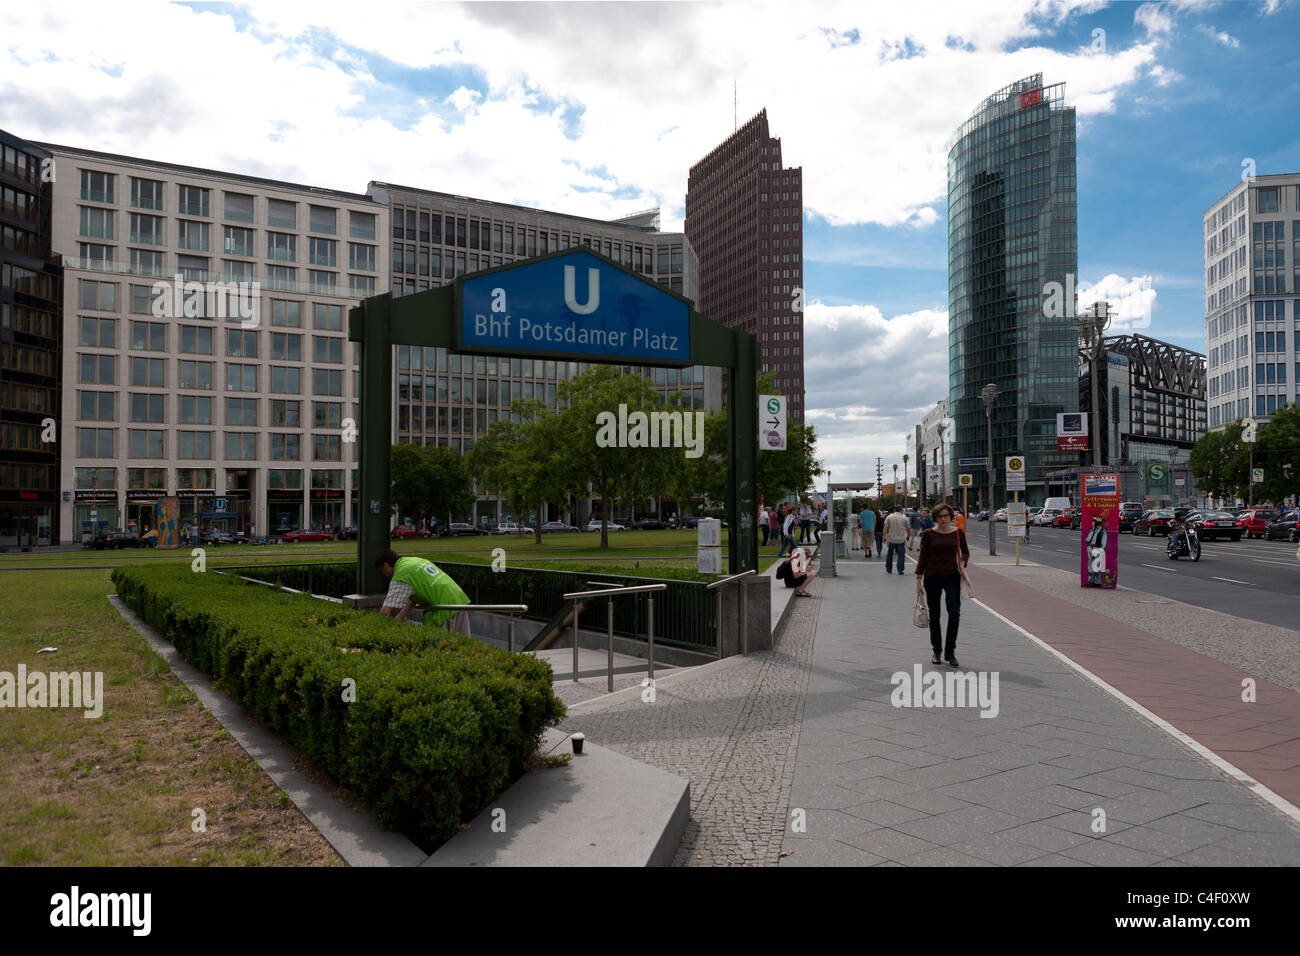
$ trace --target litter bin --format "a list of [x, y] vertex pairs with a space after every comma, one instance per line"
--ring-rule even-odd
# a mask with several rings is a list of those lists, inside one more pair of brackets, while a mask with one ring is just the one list
[[820, 564], [820, 577], [835, 577], [835, 556], [843, 546], [842, 539], [835, 536], [831, 531], [822, 532], [820, 553], [821, 557]]

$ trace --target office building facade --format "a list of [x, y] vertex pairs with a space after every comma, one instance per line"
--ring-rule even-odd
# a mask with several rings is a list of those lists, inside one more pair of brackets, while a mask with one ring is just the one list
[[[1011, 84], [988, 97], [955, 133], [949, 146], [948, 201], [950, 414], [953, 420], [947, 473], [971, 472], [983, 504], [1000, 503], [1005, 494], [1001, 474], [1004, 457], [1018, 453], [1026, 458], [1027, 488], [1023, 499], [1038, 504], [1046, 494], [1045, 472], [1076, 462], [1078, 456], [1055, 451], [1055, 415], [1077, 408], [1077, 323], [1073, 291], [1077, 284], [1075, 110], [1065, 105], [1064, 83], [1045, 85], [1040, 73]], [[980, 393], [989, 382], [1000, 390], [992, 413], [994, 488], [984, 467], [956, 467], [959, 461], [988, 455], [986, 409]]]
[[689, 172], [684, 229], [700, 260], [700, 311], [726, 326], [752, 332], [760, 343], [759, 371], [774, 373], [776, 391], [787, 396], [790, 421], [802, 423], [805, 412], [804, 367], [802, 224], [802, 168], [782, 166], [781, 140], [770, 135], [765, 108], [701, 160]]
[[51, 544], [59, 538], [60, 367], [63, 270], [51, 252], [51, 203], [54, 169], [49, 152], [0, 130], [0, 547], [25, 547]]
[[1300, 356], [1295, 337], [1300, 333], [1300, 174], [1255, 176], [1236, 185], [1206, 211], [1203, 222], [1206, 311], [1208, 427], [1216, 430], [1250, 416], [1262, 424], [1280, 407], [1297, 400]]
[[358, 420], [355, 346], [346, 340], [346, 312], [362, 298], [387, 290], [389, 221], [386, 207], [361, 195], [42, 143], [53, 156], [58, 173], [53, 218], [53, 250], [64, 258], [66, 296], [63, 312], [62, 539], [74, 540], [93, 527], [143, 529], [153, 523], [153, 502], [165, 495], [179, 496], [183, 523], [270, 536], [305, 527], [338, 529], [349, 523], [357, 487], [355, 443], [345, 440], [348, 419]]

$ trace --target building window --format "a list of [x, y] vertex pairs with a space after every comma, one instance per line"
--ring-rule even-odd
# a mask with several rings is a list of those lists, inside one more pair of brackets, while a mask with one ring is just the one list
[[80, 207], [80, 235], [84, 237], [106, 239], [110, 240], [114, 239], [113, 220], [114, 214], [112, 210], [108, 210], [88, 207]]
[[258, 335], [257, 331], [236, 330], [232, 329], [227, 332], [227, 355], [235, 357], [257, 357], [258, 345]]
[[151, 394], [131, 393], [130, 397], [131, 409], [130, 421], [144, 423], [162, 423], [164, 419], [164, 396], [160, 394]]
[[81, 200], [110, 204], [115, 204], [114, 193], [115, 175], [91, 170], [81, 170]]
[[316, 270], [309, 270], [309, 289], [314, 294], [335, 295], [335, 273]]
[[298, 334], [280, 333], [271, 333], [271, 359], [301, 361], [301, 342], [302, 336]]
[[1278, 187], [1261, 187], [1257, 189], [1257, 212], [1262, 213], [1274, 213], [1278, 211]]
[[157, 277], [165, 275], [164, 258], [164, 253], [160, 251], [140, 250], [132, 247], [129, 251], [129, 270], [132, 274]]
[[356, 239], [376, 240], [376, 215], [372, 213], [367, 213], [356, 211], [349, 211], [349, 237]]
[[212, 424], [212, 398], [208, 396], [196, 396], [182, 395], [179, 402], [180, 424]]
[[337, 234], [337, 210], [330, 207], [310, 205], [309, 232], [333, 235]]
[[80, 410], [79, 418], [83, 420], [100, 421], [115, 421], [115, 393], [78, 390]]
[[271, 265], [267, 267], [268, 287], [273, 290], [282, 291], [295, 291], [296, 269], [292, 267]]
[[81, 294], [81, 308], [105, 311], [116, 311], [116, 284], [109, 282], [99, 282], [88, 280], [80, 280]]
[[165, 359], [131, 357], [131, 385], [146, 387], [165, 387]]
[[295, 428], [300, 427], [300, 411], [301, 405], [300, 401], [280, 400], [271, 400], [271, 419], [270, 424], [274, 426]]
[[78, 457], [93, 457], [110, 458], [114, 457], [113, 439], [115, 429], [78, 428]]
[[315, 428], [341, 428], [341, 421], [342, 403], [332, 402], [313, 402], [313, 420]]
[[134, 243], [164, 245], [163, 225], [164, 221], [163, 217], [136, 213], [130, 213], [130, 241]]
[[337, 267], [337, 240], [309, 238], [309, 264], [333, 267]]
[[184, 459], [208, 460], [212, 458], [212, 431], [180, 431], [179, 436], [179, 446], [178, 457]]
[[300, 453], [299, 449], [300, 435], [294, 434], [271, 433], [270, 437], [271, 441], [271, 460], [290, 460], [295, 461], [300, 460]]
[[339, 338], [326, 336], [313, 336], [314, 354], [314, 362], [319, 363], [329, 363], [338, 364], [342, 362], [342, 350], [343, 340]]
[[268, 199], [267, 222], [269, 226], [279, 228], [296, 229], [296, 203], [289, 201], [274, 199]]
[[180, 361], [180, 388], [207, 389], [212, 389], [212, 362]]
[[[349, 242], [349, 268], [358, 271], [375, 271], [376, 265], [376, 247], [358, 243]], [[415, 248], [411, 247], [412, 256]], [[408, 272], [414, 270], [408, 268]]]
[[115, 357], [107, 355], [95, 355], [81, 354], [80, 359], [80, 384], [115, 384]]
[[301, 302], [282, 300], [272, 300], [272, 325], [275, 326], [301, 328]]
[[315, 329], [321, 330], [342, 331], [342, 305], [336, 305], [314, 304], [313, 318]]
[[331, 435], [318, 435], [313, 435], [313, 460], [322, 461], [341, 461], [341, 436]]
[[200, 187], [181, 185], [178, 188], [178, 212], [184, 215], [210, 217], [209, 197], [210, 189]]
[[[230, 221], [252, 223], [254, 222], [254, 197], [250, 195], [227, 192], [224, 194], [225, 206], [225, 219]], [[252, 255], [251, 251], [234, 253], [244, 255]], [[230, 229], [227, 227], [227, 241], [229, 245]], [[251, 236], [249, 241], [251, 249]]]
[[225, 438], [226, 448], [224, 458], [234, 460], [256, 460], [256, 433], [225, 432]]
[[93, 271], [111, 271], [113, 260], [113, 247], [105, 245], [86, 243], [79, 243], [79, 253], [82, 267]]
[[[202, 222], [185, 220], [177, 220], [178, 244], [181, 248], [199, 251], [209, 251], [210, 224]], [[205, 259], [204, 271], [206, 271], [206, 261]]]
[[164, 432], [160, 430], [150, 430], [128, 429], [129, 450], [128, 457], [133, 458], [150, 458], [155, 459], [163, 457], [163, 440]]
[[[224, 250], [227, 255], [235, 255], [252, 257], [254, 253], [253, 245], [255, 232], [251, 229], [229, 226], [224, 226]], [[231, 218], [228, 214], [227, 218]]]
[[296, 236], [288, 233], [267, 232], [267, 259], [291, 262], [296, 262]]
[[271, 392], [276, 393], [301, 394], [301, 369], [294, 367], [287, 367], [271, 366]]
[[115, 336], [116, 319], [108, 318], [81, 317], [80, 323], [81, 329], [80, 345], [86, 347], [116, 348]]
[[162, 323], [154, 323], [138, 321], [132, 321], [132, 349], [137, 350], [165, 351], [165, 339], [166, 325]]
[[257, 365], [227, 363], [227, 391], [257, 391], [256, 381], [257, 375]]
[[360, 276], [349, 274], [349, 295], [354, 298], [366, 298], [375, 295], [376, 281], [374, 276]]
[[338, 370], [313, 369], [313, 394], [318, 395], [342, 396], [342, 372]]

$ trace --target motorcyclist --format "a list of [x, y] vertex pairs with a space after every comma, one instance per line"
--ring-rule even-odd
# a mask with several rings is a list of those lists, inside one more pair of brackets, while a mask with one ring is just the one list
[[1180, 508], [1174, 510], [1172, 518], [1169, 523], [1170, 547], [1177, 549], [1181, 548], [1185, 542], [1187, 532], [1191, 526], [1187, 519], [1190, 509]]

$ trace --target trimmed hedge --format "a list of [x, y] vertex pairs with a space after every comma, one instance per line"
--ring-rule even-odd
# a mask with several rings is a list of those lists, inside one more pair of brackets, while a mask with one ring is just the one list
[[[278, 732], [368, 805], [382, 824], [396, 828], [429, 850], [451, 837], [525, 770], [525, 761], [536, 752], [543, 731], [565, 718], [565, 706], [552, 693], [550, 665], [528, 655], [514, 655], [441, 628], [420, 627], [303, 596], [288, 595], [226, 575], [192, 572], [185, 566], [138, 566], [117, 568], [112, 576], [120, 598], [262, 722]], [[355, 701], [344, 702], [344, 681], [355, 680]]]

